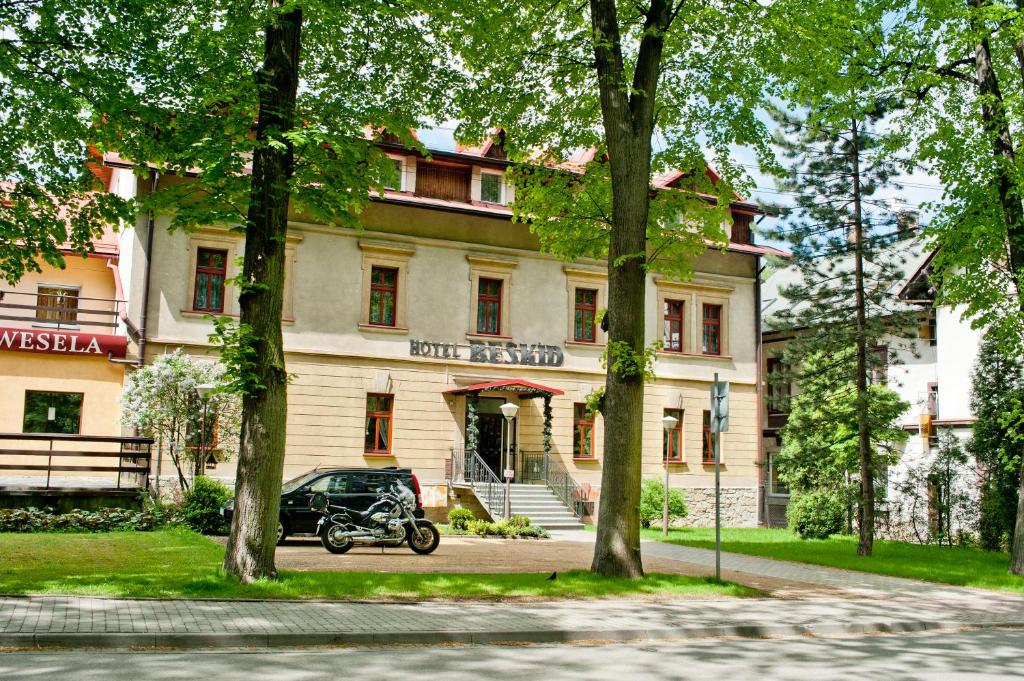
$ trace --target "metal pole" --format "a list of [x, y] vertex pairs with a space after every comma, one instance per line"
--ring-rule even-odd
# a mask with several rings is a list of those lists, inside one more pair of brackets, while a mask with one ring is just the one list
[[506, 464], [504, 472], [504, 519], [509, 519], [511, 515], [510, 490], [510, 477], [507, 473], [511, 463], [510, 459], [512, 426], [511, 419], [506, 417], [507, 430], [506, 445]]
[[664, 469], [664, 491], [663, 506], [662, 529], [662, 537], [668, 537], [669, 515], [669, 456], [671, 452], [671, 434], [666, 430], [665, 435], [667, 442], [667, 447], [665, 452]]
[[[720, 501], [720, 433], [714, 428], [712, 433], [713, 443], [713, 450], [715, 465], [715, 576], [716, 581], [721, 581], [721, 524]], [[718, 386], [718, 375], [717, 371], [714, 375], [714, 381], [716, 386], [714, 412], [716, 419], [720, 414], [721, 395]]]

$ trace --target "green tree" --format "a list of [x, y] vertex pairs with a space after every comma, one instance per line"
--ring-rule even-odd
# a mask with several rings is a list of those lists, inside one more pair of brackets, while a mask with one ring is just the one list
[[[799, 392], [791, 400], [791, 411], [782, 432], [783, 446], [775, 457], [780, 479], [794, 492], [837, 491], [848, 500], [857, 497], [861, 472], [861, 434], [860, 404], [855, 377], [855, 350], [850, 348], [836, 352], [819, 352], [805, 359], [798, 382]], [[893, 464], [898, 456], [897, 445], [905, 441], [908, 436], [898, 421], [910, 406], [892, 390], [878, 383], [868, 386], [866, 398], [872, 480], [876, 473]]]
[[[776, 141], [791, 164], [778, 184], [795, 194], [794, 205], [779, 228], [769, 231], [771, 236], [789, 241], [793, 255], [789, 269], [775, 275], [787, 283], [779, 291], [788, 302], [769, 323], [776, 329], [795, 332], [785, 351], [787, 365], [798, 368], [804, 383], [818, 387], [816, 371], [844, 386], [852, 385], [857, 429], [859, 555], [871, 555], [874, 535], [874, 475], [877, 468], [872, 458], [879, 436], [872, 431], [872, 400], [881, 398], [879, 389], [872, 390], [872, 377], [880, 378], [892, 354], [889, 344], [909, 345], [906, 339], [916, 333], [915, 315], [897, 299], [895, 285], [905, 279], [904, 253], [913, 246], [896, 227], [898, 217], [874, 198], [891, 184], [897, 169], [885, 137], [873, 131], [884, 117], [885, 104], [864, 102], [860, 113], [842, 121], [820, 116], [796, 117], [779, 110], [773, 112], [780, 129]], [[813, 105], [820, 106], [830, 97], [822, 92]], [[828, 352], [837, 348], [852, 348], [852, 352]]]
[[[884, 75], [915, 95], [902, 120], [914, 140], [915, 158], [937, 176], [945, 190], [929, 232], [938, 251], [932, 263], [941, 302], [961, 309], [977, 328], [988, 327], [1019, 354], [1024, 346], [1024, 196], [1019, 155], [1022, 115], [1019, 103], [1024, 95], [1024, 7], [1015, 0], [918, 0], [904, 15], [902, 38], [892, 44], [891, 69]], [[1024, 575], [1024, 467], [1018, 478], [1018, 504], [1010, 567], [1012, 573]]]
[[1016, 456], [1017, 445], [1011, 423], [1006, 420], [1013, 415], [1017, 404], [1024, 395], [1024, 366], [1016, 352], [1008, 352], [999, 334], [989, 331], [984, 336], [972, 376], [971, 405], [975, 417], [969, 449], [982, 470], [979, 536], [982, 546], [990, 550], [1000, 550], [1014, 534], [1017, 500], [1017, 470], [1011, 465]]
[[[280, 325], [284, 270], [284, 244], [289, 215], [336, 225], [358, 226], [358, 214], [376, 189], [393, 180], [394, 168], [364, 131], [387, 129], [413, 145], [409, 132], [427, 111], [444, 116], [448, 80], [457, 75], [432, 39], [415, 4], [273, 0], [245, 4], [232, 0], [112, 0], [106, 3], [63, 0], [29, 0], [10, 4], [16, 12], [4, 33], [5, 72], [17, 76], [18, 98], [12, 100], [12, 118], [24, 117], [27, 123], [3, 149], [16, 150], [32, 141], [31, 114], [64, 88], [78, 97], [59, 101], [63, 139], [83, 163], [86, 147], [117, 152], [149, 174], [157, 191], [140, 197], [139, 208], [171, 214], [173, 230], [218, 223], [246, 235], [244, 261], [240, 278], [240, 323], [217, 325], [233, 386], [244, 395], [236, 491], [236, 511], [225, 558], [225, 569], [245, 581], [274, 576], [274, 549], [285, 441], [286, 377]], [[36, 180], [58, 176], [63, 166], [40, 151], [31, 161]], [[157, 182], [170, 174], [187, 181]]]
[[[705, 251], [707, 240], [723, 246], [730, 201], [747, 186], [740, 168], [729, 159], [731, 144], [751, 145], [765, 161], [770, 156], [764, 127], [755, 110], [771, 90], [757, 55], [760, 34], [753, 30], [768, 10], [755, 3], [698, 6], [681, 0], [655, 0], [645, 3], [592, 0], [586, 3], [528, 1], [513, 4], [471, 0], [452, 0], [433, 13], [439, 29], [457, 50], [472, 78], [456, 95], [465, 124], [459, 135], [475, 141], [497, 127], [503, 130], [510, 157], [530, 164], [514, 174], [517, 218], [528, 222], [547, 250], [567, 260], [587, 256], [607, 259], [609, 280], [607, 377], [603, 408], [606, 423], [598, 532], [592, 569], [599, 574], [636, 577], [642, 574], [639, 537], [642, 412], [645, 372], [644, 283], [652, 268], [683, 279], [691, 274], [693, 257]], [[685, 191], [651, 192], [655, 177], [671, 169]], [[719, 182], [707, 172], [708, 155], [715, 162]]]

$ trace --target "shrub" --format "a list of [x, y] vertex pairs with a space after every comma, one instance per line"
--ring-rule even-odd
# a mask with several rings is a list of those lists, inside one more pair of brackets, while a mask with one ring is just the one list
[[184, 523], [196, 531], [205, 534], [216, 534], [223, 533], [228, 526], [220, 513], [221, 508], [231, 495], [230, 490], [222, 483], [206, 476], [198, 476], [184, 496], [182, 511], [182, 519]]
[[472, 510], [458, 506], [450, 511], [448, 515], [449, 525], [453, 530], [462, 531], [466, 531], [470, 522], [476, 519]]
[[495, 534], [496, 524], [483, 519], [474, 519], [467, 524], [467, 531], [471, 534], [475, 534], [483, 537], [484, 536]]
[[[641, 526], [648, 529], [653, 521], [662, 519], [663, 515], [664, 486], [661, 480], [657, 478], [648, 478], [643, 481], [641, 490], [640, 509]], [[677, 489], [670, 489], [669, 496], [669, 519], [670, 525], [673, 520], [685, 518], [688, 514], [688, 510], [683, 492]]]
[[513, 515], [508, 522], [513, 526], [517, 528], [524, 528], [530, 526], [531, 522], [529, 517], [525, 516]]
[[530, 525], [519, 528], [516, 536], [523, 538], [549, 538], [549, 533], [544, 528], [537, 526]]
[[797, 493], [789, 502], [786, 513], [789, 527], [803, 539], [824, 539], [843, 530], [846, 506], [840, 496], [833, 491], [827, 490], [814, 490], [816, 491]]
[[163, 524], [163, 520], [152, 512], [118, 508], [104, 508], [93, 511], [76, 509], [64, 514], [54, 514], [48, 509], [26, 508], [28, 509], [0, 509], [0, 532], [97, 532], [120, 531], [148, 531]]

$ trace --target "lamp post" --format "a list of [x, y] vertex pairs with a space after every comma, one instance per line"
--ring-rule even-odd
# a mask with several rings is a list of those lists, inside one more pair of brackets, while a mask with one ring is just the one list
[[500, 409], [506, 420], [507, 427], [506, 450], [504, 474], [505, 485], [504, 488], [504, 518], [508, 519], [511, 515], [510, 484], [513, 473], [511, 466], [511, 448], [512, 422], [515, 418], [519, 409], [518, 405], [507, 401], [505, 404], [501, 405]]
[[678, 423], [678, 419], [670, 415], [665, 415], [662, 420], [666, 438], [665, 443], [665, 459], [664, 463], [665, 469], [663, 506], [662, 531], [662, 537], [668, 537], [669, 515], [669, 461], [672, 450], [672, 443], [671, 434]]
[[[218, 387], [216, 384], [200, 384], [195, 387], [202, 406], [200, 430], [200, 452], [197, 458], [197, 465], [196, 469], [197, 475], [200, 470], [205, 470], [206, 462], [206, 433], [207, 411], [209, 400]], [[201, 456], [201, 463], [199, 463], [199, 458]]]

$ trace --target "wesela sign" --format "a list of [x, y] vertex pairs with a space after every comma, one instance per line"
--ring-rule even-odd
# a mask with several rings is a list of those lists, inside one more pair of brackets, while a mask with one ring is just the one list
[[54, 330], [0, 328], [0, 350], [63, 354], [105, 356], [109, 354], [121, 358], [125, 357], [127, 348], [127, 338], [113, 335], [81, 333]]

